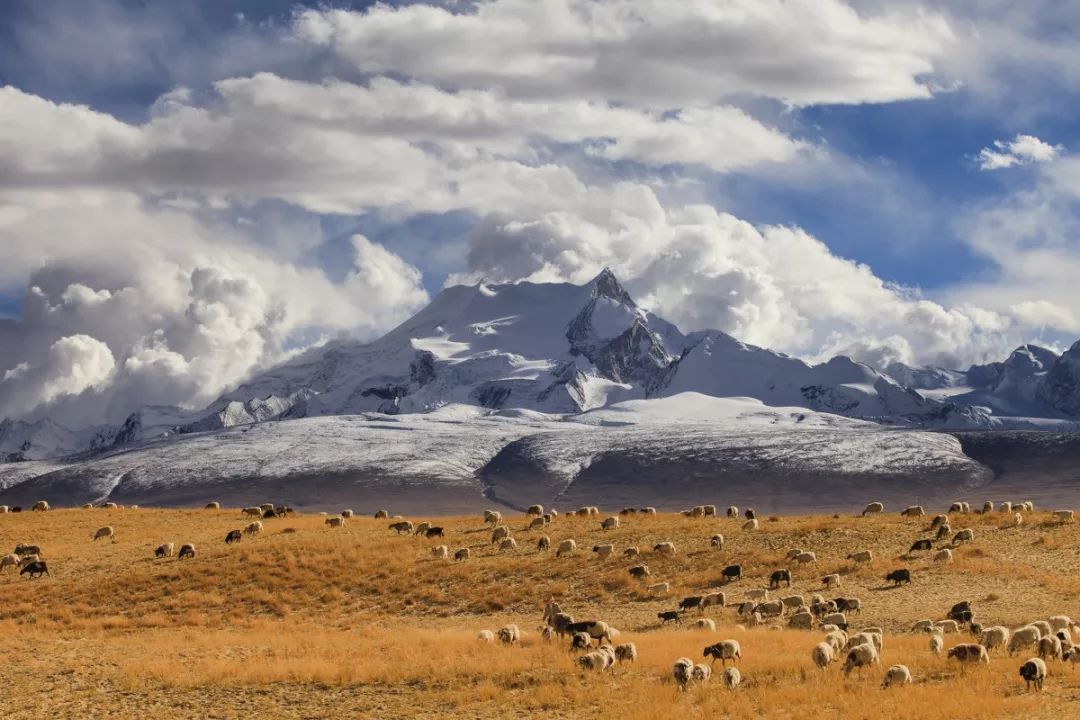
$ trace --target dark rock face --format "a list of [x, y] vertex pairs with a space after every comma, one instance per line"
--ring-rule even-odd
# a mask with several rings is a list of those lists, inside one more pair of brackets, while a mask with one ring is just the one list
[[1055, 362], [1037, 388], [1037, 396], [1050, 407], [1066, 415], [1073, 416], [1080, 416], [1080, 342], [1077, 342]]

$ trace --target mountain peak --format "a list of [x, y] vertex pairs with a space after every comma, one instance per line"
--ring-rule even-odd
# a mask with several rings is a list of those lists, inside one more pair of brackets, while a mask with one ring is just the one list
[[593, 287], [592, 295], [594, 298], [605, 297], [626, 305], [633, 307], [637, 307], [635, 303], [627, 291], [623, 288], [610, 268], [606, 267], [593, 279], [591, 283]]

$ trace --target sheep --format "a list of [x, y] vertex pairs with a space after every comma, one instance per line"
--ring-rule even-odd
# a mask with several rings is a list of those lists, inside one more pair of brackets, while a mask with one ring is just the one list
[[505, 525], [501, 525], [494, 528], [491, 535], [490, 544], [497, 544], [511, 536], [511, 532], [509, 527]]
[[745, 597], [752, 600], [768, 600], [769, 596], [769, 590], [764, 588], [753, 588], [745, 591]]
[[753, 531], [758, 530], [759, 526], [757, 518], [752, 518], [745, 521], [742, 526], [742, 531]]
[[711, 657], [712, 659], [710, 664], [714, 664], [716, 660], [721, 660], [723, 667], [729, 660], [734, 663], [741, 659], [741, 644], [736, 640], [732, 639], [728, 639], [713, 644], [706, 647], [703, 652], [703, 657]]
[[20, 556], [19, 567], [22, 567], [28, 564], [40, 561], [41, 560], [41, 556], [37, 554], [31, 554], [27, 555]]
[[930, 619], [925, 619], [916, 622], [912, 626], [910, 632], [916, 633], [917, 632], [929, 632], [934, 626], [934, 621]]
[[242, 531], [238, 529], [230, 530], [225, 539], [225, 544], [232, 544], [241, 541], [242, 537]]
[[1034, 505], [1033, 501], [1025, 501], [1021, 503], [1022, 511], [1029, 512], [1034, 512]]
[[449, 559], [449, 550], [448, 546], [444, 545], [439, 545], [432, 548], [432, 554], [435, 558], [440, 559]]
[[995, 508], [993, 501], [984, 501], [981, 512], [985, 514], [993, 512]]
[[425, 538], [445, 537], [445, 533], [443, 528], [439, 526], [431, 526], [424, 532]]
[[577, 548], [576, 543], [573, 539], [567, 539], [562, 541], [561, 541], [557, 549], [556, 556], [558, 558], [564, 555], [571, 555], [575, 553]]
[[[424, 521], [415, 525], [413, 532], [413, 534], [418, 536], [427, 532], [431, 527], [431, 523], [428, 521]], [[346, 517], [343, 513], [342, 517]]]
[[594, 506], [587, 506], [588, 515], [591, 517], [598, 516], [600, 512], [598, 507]]
[[648, 506], [640, 509], [640, 513], [642, 514], [654, 516], [658, 513], [655, 507]]
[[[324, 521], [327, 526], [331, 528], [341, 528], [345, 526], [345, 519], [340, 517], [327, 517]], [[245, 527], [245, 532], [247, 529]]]
[[868, 563], [872, 561], [873, 557], [872, 551], [868, 550], [862, 550], [849, 554], [846, 559], [858, 563]]
[[513, 645], [519, 643], [520, 639], [520, 632], [518, 626], [515, 624], [508, 624], [498, 630], [497, 636], [500, 642], [505, 645]]
[[623, 550], [624, 557], [629, 558], [635, 558], [640, 556], [640, 550], [636, 547], [629, 547]]
[[1021, 513], [1014, 513], [1012, 521], [1010, 527], [1016, 528], [1022, 526], [1023, 522], [1023, 517]]
[[628, 573], [634, 578], [639, 580], [649, 576], [650, 575], [650, 571], [647, 565], [642, 564], [629, 568]]
[[726, 511], [726, 515], [728, 518], [737, 519], [739, 516], [739, 511], [738, 507], [734, 506], [729, 506]]
[[725, 685], [729, 690], [733, 691], [741, 685], [742, 679], [740, 671], [735, 667], [725, 668], [722, 676]]
[[492, 644], [495, 642], [495, 634], [491, 630], [483, 629], [479, 631], [479, 632], [477, 637], [478, 641]]
[[925, 515], [925, 511], [923, 507], [919, 505], [913, 505], [915, 506], [910, 506], [901, 511], [901, 516], [906, 517], [920, 517]]
[[581, 507], [574, 513], [580, 517], [585, 517], [591, 514], [589, 507]]
[[811, 658], [813, 662], [821, 671], [825, 671], [829, 665], [834, 661], [834, 651], [833, 646], [828, 643], [823, 641], [815, 645], [811, 653]]
[[816, 563], [817, 559], [816, 557], [816, 553], [809, 551], [801, 553], [794, 558], [795, 562], [802, 564]]
[[694, 517], [705, 517], [705, 506], [695, 506], [688, 512], [689, 516]]
[[837, 612], [826, 615], [821, 618], [821, 624], [829, 624], [834, 625], [841, 629], [847, 630], [848, 622], [846, 616], [844, 613]]
[[740, 580], [742, 577], [742, 568], [740, 564], [726, 566], [721, 573], [726, 583], [727, 582], [731, 582], [735, 580]]
[[609, 557], [614, 553], [614, 545], [610, 544], [604, 544], [602, 545], [597, 545], [593, 546], [592, 551], [598, 555], [601, 559]]
[[181, 546], [178, 555], [178, 559], [182, 560], [186, 558], [194, 559], [196, 556], [196, 547], [192, 544], [188, 543]]
[[513, 537], [509, 537], [504, 539], [500, 542], [499, 549], [500, 552], [510, 550], [516, 552], [518, 549], [518, 543]]
[[21, 559], [18, 554], [11, 553], [0, 557], [0, 572], [6, 567], [11, 566], [17, 567], [20, 565]]
[[898, 587], [903, 583], [911, 584], [911, 573], [909, 569], [898, 569], [893, 571], [892, 571], [885, 576], [885, 582], [894, 582], [894, 587]]
[[844, 667], [844, 672], [846, 676], [854, 669], [858, 669], [860, 673], [864, 667], [868, 667], [879, 663], [879, 656], [877, 651], [873, 644], [861, 644], [851, 648], [846, 657]]
[[748, 520], [756, 519], [756, 511], [752, 508], [747, 508], [744, 513], [744, 517]]
[[969, 643], [965, 643], [954, 646], [947, 653], [947, 659], [957, 659], [963, 669], [967, 664], [980, 663], [989, 664], [989, 656], [986, 648], [979, 644]]
[[908, 668], [902, 664], [898, 664], [890, 667], [885, 673], [882, 684], [882, 688], [886, 689], [894, 685], [903, 685], [912, 683], [912, 677]]
[[724, 543], [724, 539], [723, 535], [718, 534], [714, 534], [711, 539], [710, 543], [713, 548], [718, 550], [722, 550]]
[[949, 524], [949, 519], [948, 515], [942, 514], [938, 514], [933, 518], [930, 527], [931, 531], [932, 530], [936, 529], [943, 525]]
[[0, 505], [0, 514], [4, 514], [9, 513], [10, 509], [8, 505]]
[[453, 557], [455, 562], [465, 561], [471, 558], [471, 552], [469, 548], [462, 548], [457, 550], [456, 550]]
[[668, 622], [672, 622], [679, 624], [681, 621], [680, 611], [676, 610], [671, 610], [669, 611], [661, 611], [657, 613], [657, 617], [662, 625]]
[[560, 638], [568, 634], [573, 635], [569, 627], [574, 623], [572, 616], [561, 611], [552, 613], [550, 616], [545, 616], [545, 621], [553, 628], [555, 632]]
[[800, 548], [795, 548], [788, 551], [785, 557], [787, 561], [795, 560], [793, 559], [804, 551]]
[[932, 550], [932, 539], [919, 539], [912, 544], [909, 549], [909, 553]]
[[953, 512], [961, 513], [965, 512], [964, 503], [960, 501], [954, 501], [950, 506], [948, 512], [952, 513]]
[[[256, 521], [247, 525], [244, 529], [245, 534], [252, 536], [263, 533], [264, 527], [261, 521]], [[339, 519], [344, 520], [344, 517]]]
[[841, 575], [833, 573], [822, 577], [821, 582], [827, 588], [839, 588], [841, 585]]
[[1049, 622], [1041, 620], [1030, 622], [1029, 625], [1038, 629], [1039, 630], [1040, 638], [1048, 636], [1052, 634], [1053, 630]]
[[704, 596], [688, 596], [681, 600], [678, 606], [680, 610], [688, 610], [692, 608], [697, 608], [701, 611], [701, 604]]
[[595, 639], [611, 641], [613, 629], [606, 622], [595, 620], [587, 620], [583, 621], [573, 622], [567, 625], [567, 631], [571, 633], [579, 632], [583, 632]]
[[542, 505], [536, 504], [528, 507], [526, 514], [528, 516], [534, 515], [541, 516], [544, 514], [544, 509]]
[[704, 506], [704, 515], [707, 517], [715, 517], [717, 513], [717, 509], [716, 505], [709, 504]]
[[220, 502], [216, 501], [212, 501], [207, 503], [204, 507], [205, 510], [220, 510], [221, 506]]
[[716, 626], [715, 621], [709, 618], [698, 618], [690, 627], [695, 630], [703, 630], [711, 632], [716, 632]]
[[1014, 655], [1021, 650], [1031, 647], [1037, 647], [1041, 636], [1039, 629], [1029, 625], [1014, 630], [1008, 642], [1007, 648], [1010, 656]]
[[711, 667], [704, 664], [696, 664], [692, 670], [692, 679], [702, 686], [707, 683], [711, 677]]
[[613, 669], [615, 662], [614, 652], [610, 645], [601, 645], [597, 650], [584, 655], [578, 659], [578, 663], [583, 669], [601, 671], [608, 669]]
[[1014, 503], [1007, 501], [1000, 503], [999, 510], [1002, 513], [1009, 513], [1013, 512]]
[[1056, 615], [1048, 618], [1048, 623], [1054, 631], [1063, 630], [1069, 631], [1068, 630], [1076, 625], [1070, 617], [1065, 615]]
[[682, 690], [686, 690], [692, 678], [694, 663], [690, 659], [683, 657], [679, 657], [675, 662], [673, 666], [673, 678]]
[[170, 557], [174, 554], [174, 543], [170, 542], [161, 545], [155, 549], [155, 558]]
[[884, 504], [880, 502], [872, 502], [867, 505], [862, 512], [862, 516], [866, 516], [868, 514], [875, 514], [884, 512]]
[[614, 646], [615, 659], [620, 663], [632, 663], [636, 661], [638, 655], [635, 643], [624, 643]]
[[847, 645], [848, 637], [846, 633], [843, 630], [837, 629], [829, 631], [825, 636], [824, 641], [826, 643], [833, 649], [834, 655], [840, 651]]
[[952, 539], [953, 544], [969, 543], [974, 541], [974, 535], [973, 530], [968, 527], [957, 532]]
[[646, 589], [651, 595], [667, 595], [670, 591], [670, 586], [668, 582], [659, 582], [647, 586]]
[[48, 511], [50, 507], [48, 502], [44, 500], [36, 501], [30, 510], [35, 511], [41, 512]]
[[1039, 658], [1030, 658], [1021, 665], [1019, 669], [1019, 674], [1025, 681], [1026, 691], [1030, 691], [1033, 684], [1035, 687], [1036, 691], [1041, 691], [1047, 674], [1047, 668], [1043, 659]]
[[34, 562], [26, 563], [20, 571], [19, 575], [28, 574], [30, 579], [36, 579], [41, 577], [44, 575], [50, 575], [46, 562], [39, 560]]
[[252, 506], [250, 507], [246, 507], [242, 509], [242, 515], [246, 515], [256, 517], [262, 517], [263, 512], [261, 508]]
[[714, 591], [703, 596], [701, 602], [701, 608], [703, 609], [707, 607], [716, 606], [722, 607], [726, 606], [726, 597], [725, 593], [718, 591]]
[[950, 524], [946, 523], [938, 527], [937, 532], [935, 535], [935, 540], [942, 540], [948, 538], [952, 533], [952, 529]]
[[1062, 523], [1069, 523], [1074, 522], [1075, 519], [1073, 510], [1054, 510], [1051, 517], [1056, 521]]
[[618, 516], [611, 516], [602, 521], [601, 525], [601, 529], [605, 531], [612, 529], [619, 529], [619, 520]]
[[959, 633], [959, 624], [954, 620], [945, 620], [936, 622], [934, 626], [940, 629], [944, 634], [955, 634]]
[[653, 552], [661, 555], [670, 556], [674, 556], [676, 553], [676, 548], [674, 544], [670, 542], [661, 542], [653, 546]]
[[1010, 639], [1010, 632], [1008, 628], [1001, 626], [993, 626], [984, 629], [981, 634], [980, 639], [980, 643], [989, 651], [999, 647], [1007, 647]]
[[943, 564], [949, 564], [953, 562], [953, 554], [951, 549], [947, 548], [944, 548], [937, 551], [933, 556], [933, 562]]
[[498, 525], [501, 521], [502, 517], [500, 511], [490, 510], [485, 510], [483, 514], [483, 519], [485, 524], [490, 524], [493, 526]]
[[[804, 608], [806, 604], [803, 597], [800, 595], [791, 595], [780, 598], [780, 600], [784, 606], [790, 608]], [[810, 611], [806, 608], [808, 613]]]
[[929, 643], [929, 648], [932, 654], [939, 656], [942, 652], [944, 645], [943, 637], [939, 634], [932, 634]]
[[789, 619], [788, 627], [792, 629], [807, 630], [811, 630], [813, 626], [813, 615], [808, 611], [803, 612], [798, 612]]
[[551, 542], [549, 537], [546, 535], [541, 535], [537, 542], [537, 548], [539, 552], [545, 552], [549, 550]]
[[535, 529], [542, 529], [545, 524], [544, 517], [535, 517], [526, 528], [526, 531], [531, 531]]
[[836, 603], [838, 612], [846, 612], [856, 614], [861, 614], [861, 602], [859, 598], [837, 598], [833, 601]]
[[1051, 635], [1039, 639], [1038, 648], [1038, 653], [1041, 658], [1060, 659], [1062, 654], [1062, 648], [1060, 639], [1055, 636]]
[[111, 538], [115, 540], [115, 529], [111, 526], [105, 526], [98, 529], [93, 535], [93, 540], [96, 541], [103, 538]]
[[883, 641], [882, 635], [878, 632], [864, 631], [849, 636], [846, 646], [847, 649], [851, 649], [860, 645], [870, 645], [876, 650], [880, 651], [882, 649]]
[[1071, 662], [1074, 666], [1080, 663], [1080, 645], [1074, 645], [1062, 659], [1064, 661]]

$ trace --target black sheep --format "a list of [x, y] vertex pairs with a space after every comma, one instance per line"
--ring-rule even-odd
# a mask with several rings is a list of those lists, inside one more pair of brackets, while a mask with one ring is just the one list
[[887, 582], [893, 582], [895, 587], [899, 586], [903, 583], [911, 584], [911, 573], [909, 569], [898, 569], [891, 572], [884, 577]]
[[774, 589], [779, 587], [781, 582], [785, 582], [789, 588], [791, 584], [791, 577], [789, 569], [780, 569], [773, 572], [770, 576], [770, 588]]
[[20, 572], [20, 575], [25, 574], [29, 574], [30, 578], [39, 578], [44, 575], [49, 575], [47, 564], [41, 560], [25, 565]]

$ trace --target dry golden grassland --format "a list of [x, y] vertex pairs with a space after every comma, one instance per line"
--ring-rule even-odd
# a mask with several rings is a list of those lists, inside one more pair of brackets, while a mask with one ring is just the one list
[[[982, 623], [1015, 626], [1061, 612], [1080, 619], [1080, 525], [1053, 525], [1047, 512], [1029, 513], [1022, 528], [1004, 528], [1006, 515], [954, 515], [952, 528], [973, 527], [976, 541], [958, 549], [952, 566], [933, 566], [928, 557], [902, 558], [913, 540], [927, 536], [928, 518], [786, 517], [761, 520], [760, 531], [744, 533], [738, 520], [624, 516], [620, 529], [602, 532], [597, 518], [559, 518], [545, 529], [555, 547], [563, 537], [577, 540], [578, 555], [559, 559], [534, 549], [540, 531], [526, 532], [527, 519], [503, 512], [521, 546], [519, 553], [497, 553], [479, 517], [431, 518], [448, 531], [445, 541], [394, 535], [386, 521], [355, 517], [344, 529], [329, 529], [318, 514], [266, 520], [264, 534], [226, 546], [225, 533], [247, 523], [238, 510], [90, 510], [0, 515], [0, 551], [9, 552], [17, 542], [39, 543], [53, 575], [39, 580], [22, 579], [9, 567], [0, 576], [0, 678], [8, 689], [5, 718], [178, 718], [501, 717], [740, 718], [1059, 718], [1075, 711], [1080, 694], [1080, 670], [1053, 662], [1045, 692], [1027, 694], [1016, 670], [1023, 659], [997, 651], [989, 667], [962, 669], [928, 651], [928, 636], [906, 631], [921, 618], [941, 619], [955, 601], [971, 599]], [[838, 662], [822, 674], [810, 663], [810, 651], [822, 633], [740, 627], [735, 607], [706, 609], [718, 626], [717, 633], [657, 625], [656, 612], [675, 607], [680, 597], [720, 586], [723, 565], [742, 562], [748, 577], [725, 587], [730, 604], [750, 588], [764, 586], [771, 569], [791, 566], [794, 593], [858, 596], [865, 608], [852, 627], [879, 625], [887, 629], [881, 667], [845, 678]], [[574, 617], [603, 619], [621, 630], [620, 642], [636, 642], [640, 659], [609, 674], [582, 674], [567, 647], [543, 643], [538, 632], [542, 603], [553, 595]], [[742, 643], [744, 686], [731, 693], [718, 681], [680, 693], [670, 678], [671, 663], [681, 655], [700, 661], [704, 646], [730, 637]], [[521, 647], [507, 648], [477, 642], [476, 633], [512, 622], [526, 633]], [[649, 582], [670, 581], [671, 596], [654, 599], [626, 568], [643, 560], [653, 571]], [[912, 686], [882, 690], [879, 685], [886, 666], [906, 663], [916, 679]], [[197, 545], [196, 560], [152, 559], [155, 546], [168, 541]], [[429, 549], [439, 543], [472, 549], [473, 559], [460, 563], [434, 559]], [[882, 576], [898, 566], [914, 570], [913, 585], [887, 589]], [[793, 567], [783, 557], [793, 547], [817, 552], [817, 565]], [[617, 556], [601, 561], [589, 551], [598, 541], [615, 543]], [[862, 548], [874, 551], [875, 562], [856, 567], [843, 558]], [[818, 578], [833, 571], [843, 574], [843, 588], [824, 592]], [[672, 559], [651, 553], [654, 543], [671, 540], [679, 551]], [[116, 540], [91, 541], [95, 529], [114, 525]], [[630, 545], [642, 549], [642, 559], [628, 562], [620, 553]], [[724, 550], [709, 547], [713, 532], [726, 536]], [[948, 634], [945, 648], [971, 638]]]

